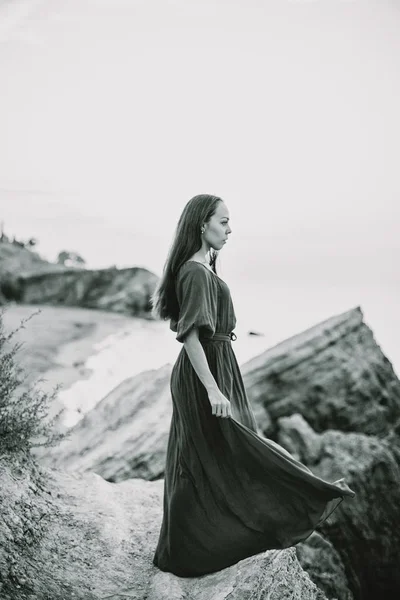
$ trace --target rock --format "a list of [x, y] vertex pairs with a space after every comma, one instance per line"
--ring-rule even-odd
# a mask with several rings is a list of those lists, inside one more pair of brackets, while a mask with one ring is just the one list
[[257, 421], [267, 436], [274, 437], [277, 418], [297, 412], [302, 414], [317, 433], [330, 428], [345, 431], [354, 431], [382, 435], [389, 433], [400, 417], [400, 383], [389, 360], [385, 356], [376, 342], [370, 329], [363, 321], [362, 311], [359, 307], [331, 318], [275, 346], [248, 362], [241, 368], [246, 391], [254, 409]]
[[[117, 484], [108, 483], [95, 473], [67, 473], [60, 470], [41, 469], [40, 477], [29, 465], [16, 467], [3, 457], [0, 460], [0, 501], [2, 508], [2, 518], [0, 522], [0, 575], [2, 600], [23, 600], [27, 598], [61, 600], [69, 599], [90, 600], [129, 598], [137, 600], [176, 600], [186, 598], [193, 600], [241, 600], [253, 598], [276, 600], [326, 600], [325, 596], [301, 568], [294, 548], [277, 551], [271, 550], [248, 558], [224, 570], [198, 578], [182, 578], [158, 570], [152, 563], [161, 523], [163, 481], [149, 482], [139, 479], [133, 479]], [[36, 487], [36, 493], [32, 488], [32, 482]]]
[[127, 588], [131, 590], [127, 598], [144, 598], [149, 581], [156, 569], [151, 562], [161, 517], [162, 481], [151, 483], [139, 479], [125, 482], [119, 486], [106, 482], [93, 472], [81, 475], [59, 471], [44, 470], [46, 480], [39, 483], [34, 479], [39, 489], [39, 494], [30, 489], [32, 474], [26, 467], [16, 478], [14, 470], [3, 457], [0, 464], [0, 501], [3, 519], [0, 523], [0, 570], [3, 586], [1, 600], [23, 600], [27, 598], [61, 600], [67, 599], [97, 600]]
[[315, 530], [312, 535], [304, 542], [299, 543], [295, 546], [297, 557], [303, 569], [308, 572], [312, 580], [325, 594], [328, 599], [345, 600], [353, 600], [353, 595], [349, 588], [345, 568], [339, 554], [331, 543]]
[[143, 268], [131, 268], [119, 269], [115, 268], [94, 270], [67, 268], [63, 267], [61, 271], [54, 271], [35, 273], [15, 274], [0, 285], [0, 289], [9, 300], [30, 304], [48, 304], [100, 309], [142, 317], [150, 318], [151, 309], [150, 298], [155, 288], [158, 279], [156, 275]]
[[42, 465], [76, 471], [94, 471], [107, 480], [116, 482], [133, 477], [139, 477], [151, 480], [163, 477], [168, 436], [172, 412], [172, 403], [169, 384], [172, 365], [168, 364], [157, 370], [146, 371], [124, 381], [105, 397], [74, 426], [69, 431], [69, 437], [54, 448], [34, 448], [34, 453]]
[[[397, 599], [400, 592], [400, 572], [398, 568], [398, 558], [400, 551], [400, 530], [398, 526], [400, 519], [399, 489], [400, 485], [400, 437], [394, 433], [382, 439], [358, 433], [347, 433], [329, 430], [320, 435], [320, 443], [308, 442], [310, 428], [299, 413], [278, 420], [279, 433], [278, 440], [286, 449], [311, 468], [315, 474], [330, 481], [343, 477], [356, 494], [355, 498], [342, 503], [318, 530], [331, 542], [340, 555], [346, 570], [350, 587], [355, 599], [366, 600], [380, 598], [387, 600]], [[311, 437], [316, 438], [313, 431]]]
[[320, 461], [323, 450], [323, 436], [314, 431], [301, 414], [297, 413], [288, 417], [282, 417], [277, 420], [278, 430], [278, 438], [279, 442], [284, 448], [289, 449], [290, 453], [299, 461], [307, 460], [306, 464], [312, 467]]
[[269, 551], [241, 561], [233, 566], [213, 574], [197, 578], [179, 578], [169, 574], [160, 572], [155, 575], [151, 583], [149, 596], [147, 600], [181, 600], [185, 599], [196, 600], [231, 600], [260, 599], [281, 600], [285, 599], [298, 600], [325, 600], [326, 596], [310, 579], [301, 568], [297, 560], [295, 549], [291, 548], [283, 551]]

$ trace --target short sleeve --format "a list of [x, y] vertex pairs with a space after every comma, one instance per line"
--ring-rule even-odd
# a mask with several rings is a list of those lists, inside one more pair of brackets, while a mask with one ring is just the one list
[[179, 317], [173, 329], [177, 332], [176, 339], [183, 344], [186, 334], [194, 327], [198, 327], [200, 335], [212, 336], [215, 332], [216, 328], [217, 312], [217, 288], [211, 278], [213, 275], [208, 274], [205, 267], [194, 262], [190, 262], [185, 264], [179, 271], [176, 283], [176, 289], [179, 306]]

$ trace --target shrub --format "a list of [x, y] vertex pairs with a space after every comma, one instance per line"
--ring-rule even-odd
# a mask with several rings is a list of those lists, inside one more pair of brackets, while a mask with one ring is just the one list
[[65, 409], [61, 409], [52, 419], [48, 419], [50, 404], [55, 398], [61, 386], [57, 385], [51, 393], [46, 393], [38, 389], [38, 384], [44, 380], [39, 379], [21, 392], [19, 388], [26, 379], [25, 371], [17, 364], [16, 356], [23, 343], [15, 343], [12, 347], [9, 342], [19, 330], [24, 328], [24, 324], [32, 318], [36, 313], [21, 321], [20, 326], [10, 333], [6, 334], [3, 321], [4, 308], [0, 313], [0, 456], [15, 453], [30, 455], [31, 448], [39, 446], [54, 446], [66, 437], [68, 432], [53, 432], [54, 424]]
[[[53, 446], [66, 437], [66, 433], [53, 433], [54, 422], [64, 410], [61, 410], [52, 420], [48, 419], [49, 404], [57, 395], [59, 384], [49, 395], [36, 388], [41, 379], [31, 386], [20, 387], [26, 378], [24, 371], [17, 363], [16, 358], [22, 343], [10, 344], [13, 337], [35, 313], [23, 320], [18, 328], [6, 335], [3, 322], [4, 308], [0, 313], [0, 479], [4, 484], [0, 489], [0, 503], [4, 528], [0, 528], [1, 547], [0, 556], [0, 598], [6, 600], [27, 600], [41, 597], [45, 600], [55, 599], [54, 594], [37, 594], [36, 576], [37, 570], [43, 563], [42, 548], [49, 544], [49, 530], [54, 522], [62, 518], [73, 517], [59, 507], [53, 498], [54, 476], [51, 469], [46, 469], [36, 462], [30, 450], [35, 446]], [[8, 489], [7, 482], [11, 479], [20, 483], [20, 493], [17, 494], [13, 485]], [[36, 563], [39, 555], [41, 562]], [[56, 552], [60, 549], [51, 547]], [[49, 572], [43, 577], [50, 577]]]

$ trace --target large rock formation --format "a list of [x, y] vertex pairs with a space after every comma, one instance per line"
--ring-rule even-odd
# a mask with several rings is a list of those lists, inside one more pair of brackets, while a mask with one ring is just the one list
[[[400, 594], [400, 572], [398, 568], [398, 557], [400, 550], [400, 505], [399, 501], [400, 479], [400, 438], [395, 431], [380, 440], [374, 436], [329, 430], [320, 435], [316, 434], [299, 413], [288, 417], [280, 418], [278, 422], [279, 432], [278, 439], [281, 444], [300, 460], [311, 468], [315, 474], [326, 479], [344, 477], [356, 494], [355, 499], [344, 501], [319, 530], [338, 551], [345, 566], [351, 589], [356, 599], [368, 600], [382, 597], [386, 600], [394, 600]], [[311, 569], [312, 578], [317, 581], [317, 572], [314, 577]]]
[[150, 299], [157, 283], [158, 277], [146, 269], [137, 267], [120, 269], [114, 267], [109, 269], [87, 270], [89, 269], [63, 268], [61, 272], [18, 273], [8, 277], [0, 284], [0, 290], [7, 299], [30, 304], [48, 304], [94, 308], [143, 317], [150, 317], [151, 306]]
[[190, 580], [159, 572], [153, 579], [150, 586], [150, 592], [147, 600], [181, 600], [185, 599], [196, 600], [288, 600], [326, 600], [325, 594], [306, 577], [297, 560], [295, 548], [282, 551], [269, 551], [244, 560], [229, 568], [213, 574]]
[[158, 570], [152, 563], [162, 517], [162, 481], [152, 482], [134, 479], [117, 484], [108, 483], [95, 473], [79, 474], [46, 469], [40, 477], [29, 465], [11, 463], [3, 456], [0, 460], [0, 502], [2, 509], [0, 524], [0, 593], [2, 600], [24, 600], [31, 598], [37, 600], [64, 600], [69, 597], [78, 600], [91, 600], [129, 598], [137, 600], [179, 600], [186, 598], [193, 600], [243, 600], [247, 598], [268, 598], [272, 600], [326, 600], [326, 597], [301, 568], [294, 548], [281, 551], [269, 551], [253, 556], [217, 573], [197, 578], [181, 578]]
[[377, 344], [369, 327], [364, 323], [361, 308], [357, 308], [331, 318], [273, 347], [245, 364], [242, 368], [244, 383], [250, 400], [254, 408], [258, 422], [267, 436], [274, 437], [277, 418], [297, 412], [302, 414], [318, 433], [330, 428], [346, 431], [354, 431], [380, 435], [389, 432], [400, 417], [400, 383], [390, 363]]
[[69, 432], [69, 437], [54, 448], [38, 448], [34, 450], [36, 456], [44, 465], [75, 471], [94, 471], [109, 481], [117, 482], [132, 477], [139, 477], [150, 480], [161, 478], [164, 474], [165, 458], [172, 408], [169, 383], [172, 365], [168, 364], [157, 370], [146, 371], [124, 381], [103, 399], [76, 424]]

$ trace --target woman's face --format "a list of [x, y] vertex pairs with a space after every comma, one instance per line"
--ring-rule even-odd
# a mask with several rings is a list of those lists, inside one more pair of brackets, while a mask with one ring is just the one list
[[216, 211], [207, 224], [205, 224], [205, 230], [203, 237], [210, 247], [216, 250], [220, 250], [225, 244], [231, 231], [232, 231], [229, 225], [229, 211], [223, 201], [218, 202]]

